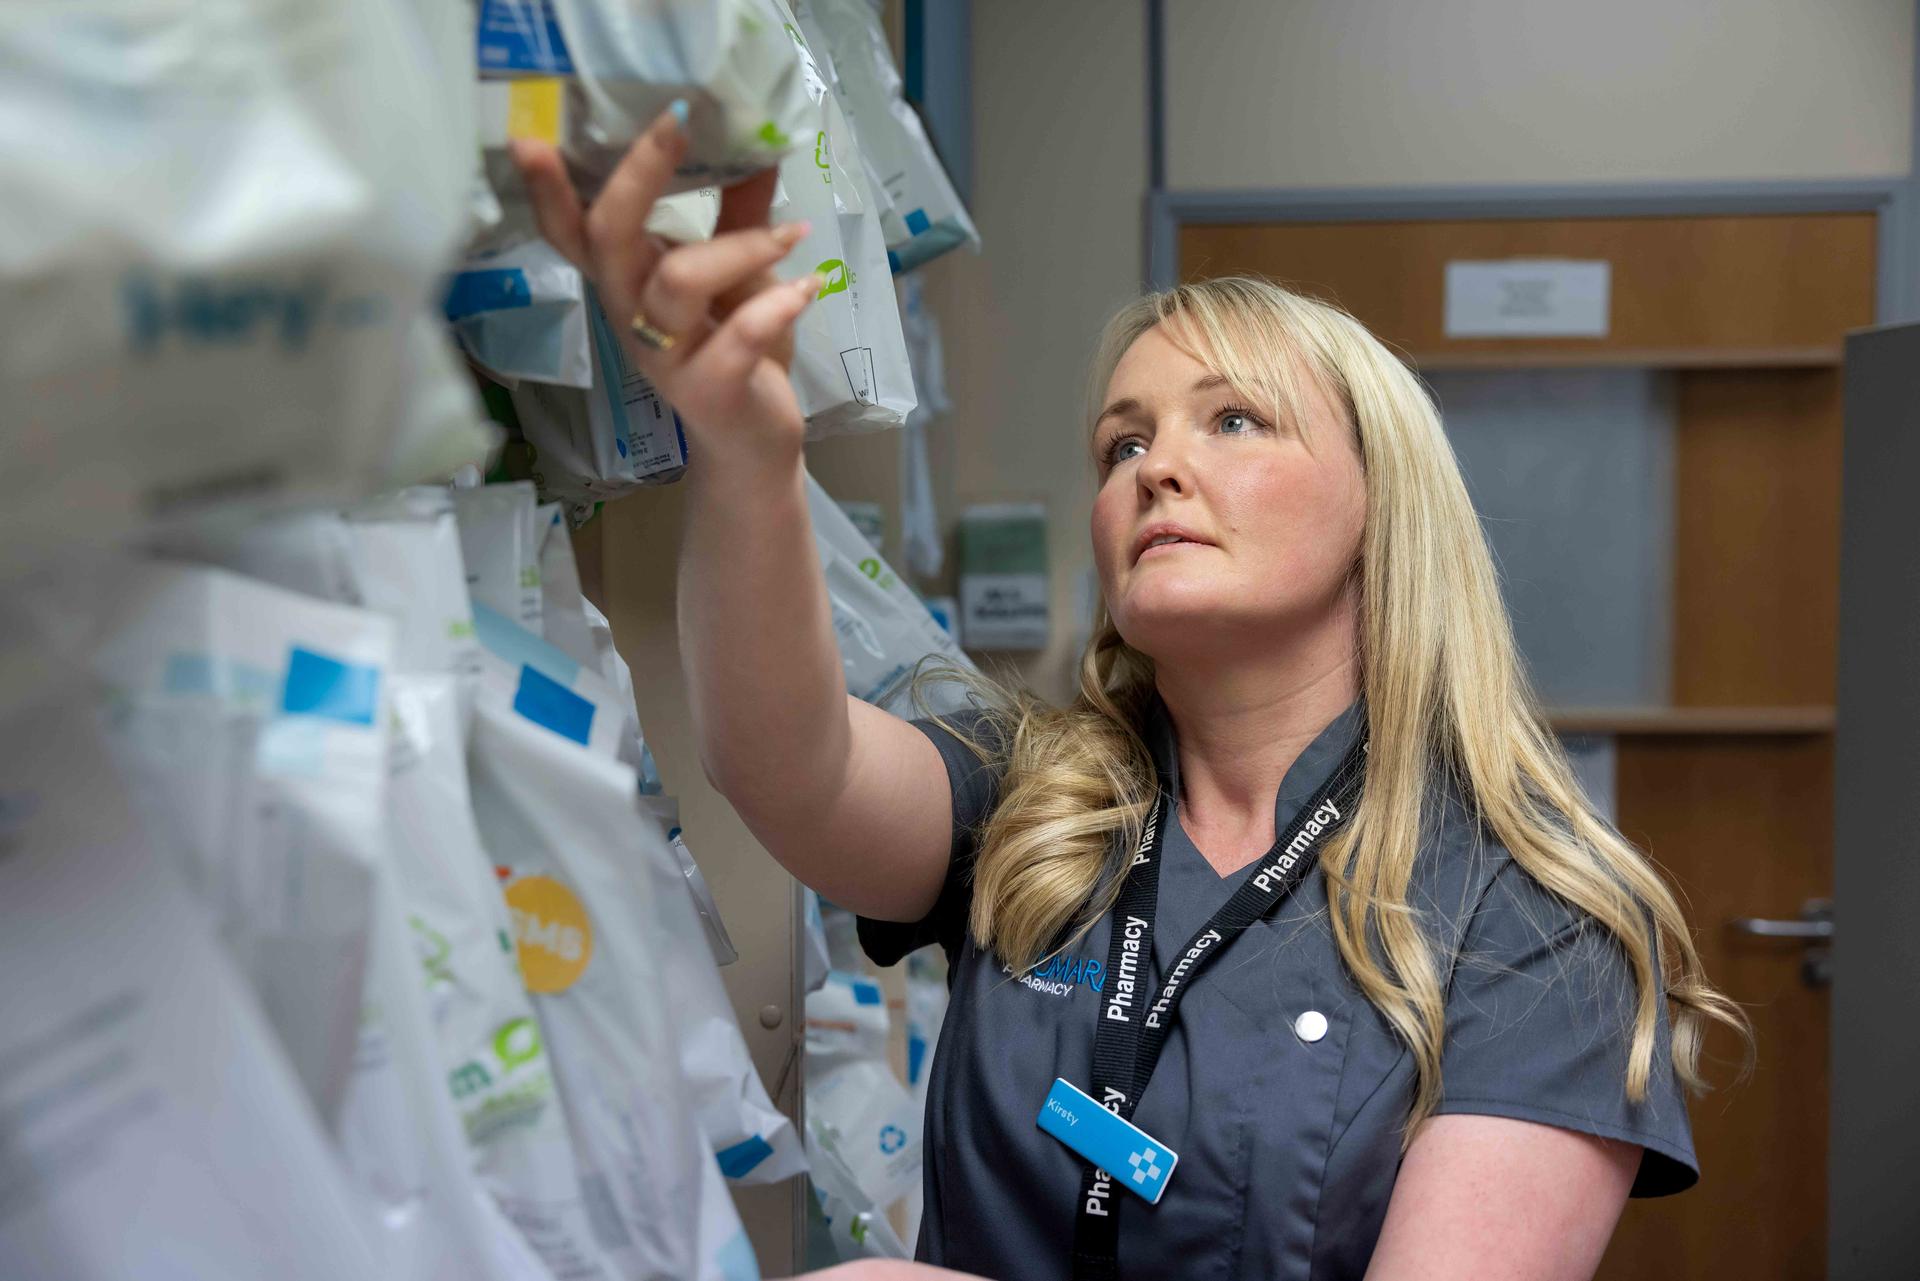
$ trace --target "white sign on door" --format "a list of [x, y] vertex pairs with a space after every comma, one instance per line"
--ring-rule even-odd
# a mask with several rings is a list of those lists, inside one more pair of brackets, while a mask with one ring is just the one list
[[1605, 337], [1609, 331], [1610, 299], [1610, 262], [1548, 259], [1513, 259], [1494, 261], [1452, 261], [1446, 266], [1444, 334], [1450, 338], [1483, 337]]

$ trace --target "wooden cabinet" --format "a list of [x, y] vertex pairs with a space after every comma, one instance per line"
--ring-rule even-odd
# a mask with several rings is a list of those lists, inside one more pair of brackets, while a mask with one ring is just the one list
[[[1625, 364], [1685, 369], [1721, 366], [1838, 366], [1845, 331], [1872, 322], [1876, 219], [1871, 213], [1807, 215], [1395, 221], [1197, 225], [1183, 228], [1179, 239], [1182, 278], [1251, 271], [1338, 302], [1421, 368], [1520, 367], [1547, 364]], [[1443, 333], [1445, 264], [1515, 258], [1603, 259], [1612, 265], [1611, 329], [1605, 338], [1449, 338]]]

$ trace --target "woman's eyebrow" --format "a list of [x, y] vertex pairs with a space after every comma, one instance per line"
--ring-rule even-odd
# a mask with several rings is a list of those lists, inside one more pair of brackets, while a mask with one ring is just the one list
[[[1095, 426], [1109, 417], [1129, 417], [1140, 416], [1142, 409], [1141, 403], [1136, 397], [1124, 397], [1110, 404], [1095, 420]], [[1211, 373], [1201, 377], [1191, 386], [1189, 394], [1196, 394], [1229, 385], [1229, 379], [1217, 373]]]

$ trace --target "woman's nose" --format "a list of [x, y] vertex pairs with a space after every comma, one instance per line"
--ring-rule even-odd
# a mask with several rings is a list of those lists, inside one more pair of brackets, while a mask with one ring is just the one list
[[1152, 442], [1146, 455], [1141, 458], [1136, 477], [1142, 489], [1142, 498], [1149, 500], [1157, 493], [1183, 494], [1191, 490], [1191, 476], [1184, 446], [1174, 438], [1176, 434], [1163, 432]]

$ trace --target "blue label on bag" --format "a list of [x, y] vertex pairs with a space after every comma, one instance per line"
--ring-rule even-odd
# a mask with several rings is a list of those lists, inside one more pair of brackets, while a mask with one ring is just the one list
[[477, 67], [484, 72], [518, 72], [552, 75], [573, 75], [574, 68], [550, 0], [482, 0], [478, 17], [476, 53]]
[[917, 1030], [909, 1030], [907, 1044], [907, 1080], [910, 1087], [919, 1084], [929, 1045], [927, 1039]]
[[474, 634], [484, 648], [509, 663], [533, 668], [569, 690], [580, 672], [580, 664], [567, 654], [508, 618], [478, 602], [473, 602]]
[[513, 705], [514, 712], [582, 745], [589, 744], [594, 710], [592, 702], [529, 666], [523, 666]]
[[1114, 1183], [1157, 1205], [1178, 1162], [1178, 1154], [1066, 1081], [1057, 1077], [1036, 1120], [1039, 1127], [1107, 1174], [1108, 1183]]
[[731, 1179], [741, 1178], [773, 1154], [773, 1149], [764, 1137], [756, 1134], [738, 1143], [716, 1152], [716, 1159], [724, 1176]]
[[462, 271], [452, 277], [443, 305], [444, 313], [451, 322], [479, 313], [532, 307], [531, 286], [521, 268], [487, 268]]
[[311, 715], [353, 724], [371, 725], [374, 721], [380, 672], [375, 667], [344, 663], [296, 646], [291, 650], [282, 699], [282, 711], [294, 715]]

